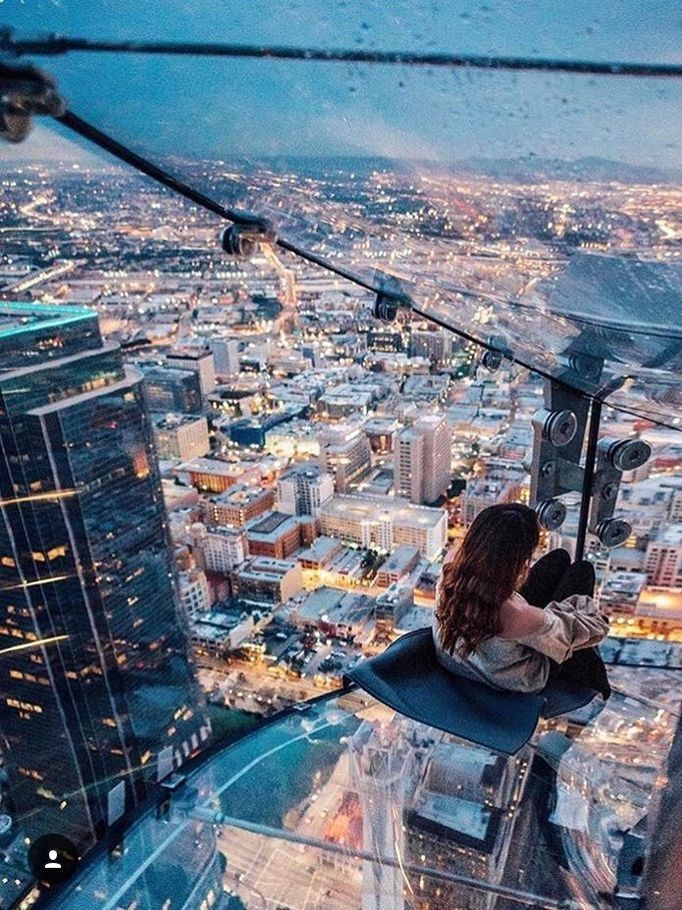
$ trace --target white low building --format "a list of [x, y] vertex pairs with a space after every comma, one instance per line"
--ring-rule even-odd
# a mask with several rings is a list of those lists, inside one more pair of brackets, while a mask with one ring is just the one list
[[321, 507], [319, 515], [322, 534], [359, 544], [363, 547], [389, 552], [401, 546], [415, 547], [429, 560], [435, 559], [444, 547], [447, 539], [447, 513], [441, 509], [415, 505], [400, 497], [336, 496]]

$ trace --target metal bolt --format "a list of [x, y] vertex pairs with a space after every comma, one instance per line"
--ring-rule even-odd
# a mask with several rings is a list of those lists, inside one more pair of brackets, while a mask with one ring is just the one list
[[543, 477], [548, 478], [552, 477], [556, 472], [556, 461], [547, 461], [542, 465], [540, 470]]
[[618, 489], [618, 485], [612, 482], [604, 485], [604, 486], [601, 492], [602, 499], [609, 501], [613, 499], [617, 496]]

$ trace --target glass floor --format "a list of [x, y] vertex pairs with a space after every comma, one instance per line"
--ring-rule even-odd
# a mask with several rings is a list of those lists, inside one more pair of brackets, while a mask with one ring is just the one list
[[615, 887], [618, 860], [625, 834], [654, 810], [665, 780], [664, 765], [677, 726], [680, 698], [677, 674], [668, 671], [613, 667], [614, 694], [600, 713], [588, 720], [574, 716], [541, 722], [531, 743], [515, 756], [491, 752], [397, 715], [356, 689], [305, 704], [203, 761], [157, 808], [136, 821], [115, 849], [96, 848], [62, 891], [41, 901], [49, 910], [172, 910], [176, 908], [250, 908], [301, 910], [347, 908], [510, 908], [514, 907], [605, 906]]

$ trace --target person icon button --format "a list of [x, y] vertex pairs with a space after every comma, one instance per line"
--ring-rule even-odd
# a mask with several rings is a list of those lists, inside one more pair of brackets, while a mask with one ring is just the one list
[[61, 869], [62, 865], [58, 862], [56, 862], [58, 855], [58, 851], [54, 849], [48, 850], [48, 855], [50, 862], [45, 864], [45, 869]]
[[58, 834], [45, 834], [34, 841], [29, 849], [28, 858], [28, 864], [35, 878], [47, 884], [57, 884], [65, 881], [71, 877], [77, 867], [79, 860], [78, 852], [74, 844], [65, 836]]

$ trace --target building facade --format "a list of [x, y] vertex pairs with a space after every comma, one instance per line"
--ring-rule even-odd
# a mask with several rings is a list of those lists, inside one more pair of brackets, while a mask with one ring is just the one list
[[218, 527], [207, 529], [204, 524], [198, 522], [192, 525], [191, 531], [193, 555], [198, 565], [206, 571], [227, 574], [245, 560], [247, 549], [247, 540], [243, 531], [229, 527]]
[[303, 588], [303, 579], [301, 569], [295, 562], [260, 556], [249, 559], [233, 573], [233, 589], [236, 596], [247, 603], [266, 606], [272, 606], [283, 603]]
[[656, 540], [650, 542], [647, 547], [644, 567], [649, 585], [664, 588], [682, 588], [682, 524], [670, 525]]
[[301, 526], [294, 516], [274, 510], [259, 517], [246, 525], [244, 529], [246, 536], [249, 554], [253, 556], [267, 556], [279, 559], [285, 559], [297, 551], [301, 545]]
[[168, 414], [154, 419], [154, 439], [158, 457], [162, 459], [185, 461], [198, 457], [206, 456], [210, 449], [210, 442], [208, 424], [205, 417], [176, 414]]
[[149, 411], [162, 413], [177, 412], [185, 414], [196, 414], [202, 410], [202, 394], [198, 374], [188, 370], [165, 367], [155, 367], [144, 370], [144, 381], [143, 386], [144, 396]]
[[207, 612], [212, 604], [212, 597], [206, 576], [203, 570], [198, 568], [193, 568], [179, 573], [178, 586], [181, 605], [186, 616], [190, 617]]
[[258, 516], [271, 509], [275, 501], [275, 492], [270, 489], [241, 484], [237, 484], [221, 494], [211, 497], [204, 498], [202, 502], [202, 510], [205, 522], [209, 525], [226, 525], [240, 527]]
[[198, 377], [203, 402], [207, 400], [208, 396], [213, 390], [216, 385], [214, 356], [211, 351], [202, 351], [198, 352], [178, 350], [167, 354], [166, 361], [169, 366], [196, 373]]
[[336, 496], [320, 510], [320, 525], [322, 534], [332, 537], [337, 537], [364, 547], [389, 552], [401, 546], [415, 547], [428, 560], [434, 560], [445, 545], [447, 537], [447, 513], [440, 509], [412, 505], [404, 499], [383, 497], [357, 496]]
[[320, 462], [324, 471], [332, 475], [336, 492], [343, 494], [350, 490], [352, 482], [360, 480], [369, 473], [371, 466], [371, 450], [369, 441], [360, 424], [356, 422], [346, 421], [325, 428], [320, 435]]
[[212, 338], [210, 341], [210, 348], [213, 354], [214, 358], [215, 371], [219, 376], [226, 377], [235, 375], [239, 373], [240, 366], [239, 361], [239, 341], [235, 338]]
[[301, 465], [294, 467], [282, 474], [278, 481], [277, 488], [277, 504], [280, 511], [293, 515], [318, 515], [320, 508], [334, 495], [334, 485], [332, 475], [322, 472], [315, 466]]
[[9, 343], [15, 353], [2, 356], [0, 378], [0, 492], [4, 505], [0, 522], [0, 647], [28, 645], [0, 663], [0, 726], [3, 760], [13, 803], [29, 836], [59, 830], [84, 847], [106, 832], [111, 788], [124, 782], [126, 807], [144, 797], [147, 784], [197, 751], [210, 732], [188, 657], [186, 635], [179, 608], [159, 474], [154, 455], [151, 424], [142, 398], [142, 375], [124, 366], [118, 346], [102, 343], [96, 315], [87, 310], [8, 304], [0, 324], [0, 349]]
[[438, 415], [427, 415], [415, 421], [413, 425], [402, 430], [396, 437], [394, 456], [394, 484], [396, 493], [417, 504], [433, 503], [446, 493], [450, 483], [451, 441], [451, 433], [445, 417]]

